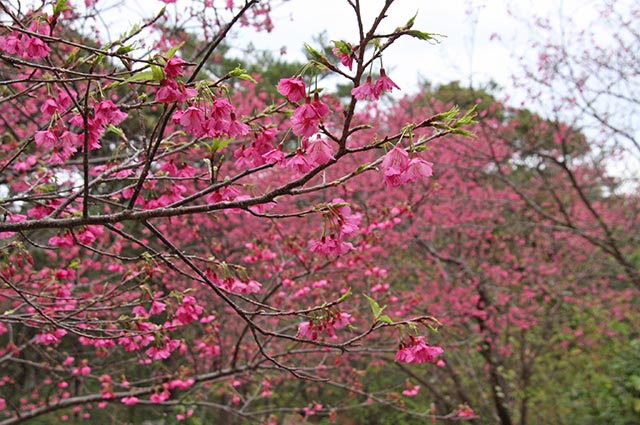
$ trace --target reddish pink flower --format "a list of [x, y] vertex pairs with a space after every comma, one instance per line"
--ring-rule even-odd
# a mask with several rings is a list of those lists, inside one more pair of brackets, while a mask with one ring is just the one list
[[319, 135], [318, 135], [315, 141], [309, 142], [306, 150], [310, 164], [314, 167], [318, 165], [325, 164], [331, 160], [335, 159], [332, 154], [332, 150], [328, 142]]
[[172, 121], [179, 123], [185, 127], [188, 132], [196, 137], [200, 137], [204, 131], [205, 119], [204, 111], [196, 106], [191, 106], [183, 111], [177, 110], [172, 117]]
[[401, 178], [402, 183], [408, 183], [412, 182], [428, 177], [432, 176], [432, 170], [433, 164], [427, 161], [423, 160], [419, 158], [412, 158], [409, 162], [406, 168], [402, 173]]
[[316, 133], [319, 125], [320, 119], [316, 109], [311, 103], [310, 97], [307, 97], [305, 103], [299, 106], [295, 111], [292, 118], [293, 128], [293, 132], [295, 135], [309, 137]]
[[373, 89], [377, 98], [378, 97], [385, 91], [390, 91], [394, 88], [400, 90], [399, 86], [388, 77], [384, 68], [381, 68], [380, 72], [380, 76], [377, 80]]
[[167, 77], [174, 79], [183, 75], [185, 66], [186, 67], [190, 65], [187, 62], [178, 57], [175, 56], [168, 60], [164, 68], [164, 72]]
[[121, 403], [125, 404], [130, 406], [135, 405], [139, 402], [139, 399], [137, 397], [133, 396], [126, 396], [121, 399]]
[[365, 82], [359, 86], [352, 89], [351, 92], [352, 96], [359, 100], [366, 100], [364, 99], [373, 100], [378, 100], [378, 96], [372, 84], [372, 79], [369, 75]]
[[433, 361], [445, 351], [440, 346], [431, 346], [425, 343], [423, 335], [416, 337], [411, 337], [408, 345], [402, 343], [396, 355], [394, 360], [398, 362], [415, 363], [424, 363]]
[[172, 352], [180, 346], [180, 340], [164, 340], [166, 341], [165, 345], [160, 347], [156, 345], [149, 348], [145, 353], [154, 360], [163, 360], [169, 358]]
[[155, 393], [150, 396], [150, 401], [153, 403], [161, 403], [166, 400], [170, 398], [170, 393], [168, 390], [164, 390], [160, 393]]
[[55, 246], [61, 248], [65, 248], [72, 247], [76, 244], [70, 232], [66, 231], [64, 235], [60, 236], [59, 234], [50, 238], [48, 242], [50, 246]]
[[110, 100], [105, 100], [100, 102], [94, 106], [94, 118], [99, 125], [108, 125], [106, 124], [119, 125], [127, 116], [127, 114], [123, 112]]
[[278, 148], [270, 150], [262, 155], [263, 159], [268, 163], [274, 164], [283, 162], [285, 160], [285, 156], [282, 150]]
[[330, 256], [337, 256], [345, 254], [350, 251], [354, 249], [354, 246], [350, 243], [342, 240], [333, 236], [328, 236], [330, 237], [323, 236], [319, 241], [315, 240], [311, 240], [309, 243], [311, 252], [318, 252]]
[[67, 334], [66, 330], [61, 329], [57, 329], [52, 332], [42, 332], [36, 336], [35, 341], [36, 343], [46, 345], [56, 345], [60, 343], [61, 338]]
[[303, 80], [299, 77], [293, 77], [279, 80], [278, 88], [278, 92], [284, 96], [288, 98], [289, 101], [293, 102], [297, 102], [302, 99], [306, 97], [306, 86]]
[[308, 172], [313, 169], [313, 166], [302, 153], [302, 152], [298, 150], [295, 155], [287, 160], [284, 165], [287, 168], [299, 174], [304, 174]]
[[168, 390], [175, 389], [179, 389], [184, 390], [189, 388], [195, 384], [195, 380], [193, 378], [183, 379], [176, 378], [164, 384], [163, 385], [164, 388]]
[[342, 64], [343, 65], [347, 67], [348, 67], [350, 71], [352, 69], [353, 61], [354, 56], [352, 52], [348, 54], [348, 53], [341, 52], [339, 48], [336, 47], [332, 49], [332, 51], [335, 56], [339, 58]]
[[32, 37], [27, 35], [23, 35], [21, 40], [24, 46], [24, 56], [31, 59], [35, 59], [44, 58], [48, 56], [50, 52], [50, 48], [48, 46], [44, 41], [37, 37]]
[[421, 387], [419, 386], [421, 385], [416, 385], [412, 387], [407, 386], [407, 389], [403, 390], [402, 393], [404, 395], [409, 397], [413, 397], [417, 395]]
[[54, 147], [57, 143], [58, 138], [56, 134], [50, 127], [49, 129], [42, 131], [37, 131], [34, 135], [34, 139], [36, 146], [41, 147], [46, 149], [50, 149]]
[[165, 79], [160, 82], [160, 89], [156, 93], [156, 101], [164, 103], [184, 102], [197, 95], [197, 89], [186, 88], [183, 84], [170, 79]]
[[321, 99], [320, 101], [319, 95], [315, 92], [314, 97], [314, 98], [311, 104], [314, 108], [318, 117], [318, 118], [323, 119], [330, 111], [330, 110], [327, 104], [325, 104]]
[[149, 310], [149, 314], [152, 315], [156, 315], [162, 313], [166, 308], [166, 304], [156, 300], [154, 300]]
[[175, 314], [176, 318], [180, 323], [184, 325], [192, 322], [198, 320], [198, 316], [203, 313], [203, 308], [197, 304], [195, 298], [191, 296], [184, 296], [182, 300], [182, 304], [177, 310]]
[[248, 134], [250, 129], [248, 125], [241, 121], [237, 120], [235, 113], [232, 112], [230, 115], [230, 120], [226, 131], [228, 135], [232, 137], [239, 136], [243, 136]]
[[214, 99], [213, 103], [211, 104], [210, 115], [215, 118], [219, 120], [224, 119], [229, 119], [233, 110], [232, 106], [226, 98], [222, 98], [218, 97], [218, 98]]
[[312, 340], [316, 340], [318, 338], [318, 334], [311, 321], [306, 321], [299, 324], [297, 338], [304, 338]]
[[381, 169], [383, 172], [385, 184], [391, 187], [396, 187], [401, 185], [404, 181], [402, 177], [403, 174], [407, 168], [409, 163], [408, 153], [397, 145], [386, 154], [381, 163]]
[[475, 413], [473, 409], [465, 405], [459, 410], [457, 417], [469, 418], [473, 418], [475, 415]]

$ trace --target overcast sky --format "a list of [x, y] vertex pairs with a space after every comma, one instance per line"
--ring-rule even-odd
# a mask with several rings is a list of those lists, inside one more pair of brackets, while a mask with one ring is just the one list
[[[395, 0], [381, 28], [391, 30], [402, 25], [418, 11], [414, 29], [446, 35], [438, 45], [430, 45], [426, 42], [409, 38], [402, 39], [384, 55], [384, 64], [392, 78], [407, 92], [414, 91], [420, 79], [442, 84], [456, 79], [465, 83], [473, 82], [476, 87], [493, 79], [509, 91], [511, 84], [511, 76], [519, 71], [515, 56], [521, 53], [526, 40], [531, 38], [530, 29], [508, 13], [508, 7], [521, 19], [530, 21], [532, 15], [556, 18], [562, 13], [584, 24], [594, 17], [594, 5], [602, 4], [602, 0], [410, 0]], [[302, 51], [304, 42], [312, 44], [315, 36], [325, 31], [329, 40], [340, 39], [353, 42], [357, 40], [357, 28], [353, 11], [344, 0], [289, 0], [281, 4], [279, 0], [275, 0], [272, 16], [276, 28], [270, 33], [256, 33], [249, 29], [235, 31], [239, 47], [251, 42], [255, 47], [272, 51], [278, 56], [282, 46], [286, 48], [285, 60], [304, 60]], [[164, 5], [158, 0], [139, 2], [126, 0], [123, 8], [115, 12], [116, 21], [111, 29], [116, 33], [124, 31], [143, 15], [150, 16]], [[385, 0], [361, 0], [366, 26]], [[100, 0], [97, 5], [105, 5], [114, 0]], [[490, 40], [493, 34], [499, 35], [499, 39]], [[227, 0], [213, 0], [222, 3]]]
[[[510, 1], [502, 0], [450, 0], [442, 1], [420, 0], [395, 0], [382, 27], [391, 30], [402, 25], [418, 11], [414, 29], [446, 35], [439, 44], [434, 45], [412, 38], [402, 39], [385, 54], [384, 62], [393, 79], [410, 92], [421, 78], [437, 83], [444, 83], [454, 80], [480, 85], [492, 79], [509, 88], [512, 74], [517, 73], [518, 65], [515, 56], [521, 52], [524, 42], [531, 37], [531, 30], [508, 13], [508, 3], [516, 16], [527, 18], [534, 14], [556, 18], [561, 14], [570, 16], [579, 22], [586, 22], [594, 16], [594, 8], [589, 6], [589, 1], [563, 0]], [[356, 40], [357, 28], [352, 10], [344, 0], [292, 0], [274, 9], [272, 16], [276, 26], [272, 33], [257, 36], [246, 31], [242, 39], [251, 41], [257, 47], [278, 52], [282, 46], [286, 47], [288, 59], [301, 59], [303, 42], [312, 42], [314, 35], [326, 32], [329, 39]], [[371, 22], [374, 13], [379, 9], [384, 0], [361, 0], [366, 13], [365, 22]], [[491, 39], [493, 34], [499, 35], [499, 39]]]

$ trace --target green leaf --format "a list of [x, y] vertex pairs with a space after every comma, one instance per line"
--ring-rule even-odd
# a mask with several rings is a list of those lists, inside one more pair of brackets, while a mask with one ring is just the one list
[[167, 60], [168, 59], [171, 59], [175, 54], [185, 43], [184, 41], [182, 42], [168, 50], [168, 51], [165, 56]]
[[382, 322], [390, 324], [394, 323], [393, 322], [393, 320], [387, 315], [382, 315], [376, 319], [380, 322]]
[[160, 66], [156, 65], [151, 65], [151, 70], [153, 78], [151, 78], [155, 81], [160, 81], [164, 79], [165, 77], [163, 69]]
[[445, 35], [434, 33], [430, 33], [417, 30], [407, 30], [406, 34], [418, 39], [426, 41], [432, 41], [436, 42], [436, 43], [440, 41], [439, 38], [442, 37], [446, 37]]
[[359, 174], [366, 170], [365, 169], [371, 164], [368, 162], [361, 165], [356, 169], [355, 174]]
[[413, 17], [408, 20], [404, 27], [406, 29], [411, 29], [413, 26], [415, 22], [415, 20], [418, 14], [418, 12], [417, 10]]
[[314, 59], [318, 60], [322, 60], [324, 57], [322, 54], [312, 47], [307, 43], [304, 43], [304, 46], [307, 51]]
[[386, 306], [380, 307], [378, 303], [372, 298], [368, 296], [365, 294], [363, 294], [365, 298], [369, 301], [374, 317], [375, 320], [378, 321], [380, 317], [382, 312], [386, 309]]
[[340, 40], [331, 40], [331, 41], [335, 46], [339, 53], [350, 55], [353, 53], [352, 46], [351, 44]]
[[124, 45], [119, 47], [115, 52], [117, 54], [122, 55], [126, 55], [126, 54], [131, 52], [131, 51], [135, 50], [135, 48], [132, 43], [131, 45]]
[[112, 124], [108, 124], [105, 128], [106, 130], [115, 134], [121, 137], [125, 136], [123, 130], [117, 127]]
[[67, 0], [58, 0], [54, 6], [53, 10], [53, 14], [55, 15], [59, 15], [61, 13], [66, 10], [70, 10], [72, 9], [71, 5], [70, 7]]
[[352, 294], [351, 288], [349, 288], [346, 293], [341, 296], [336, 302], [337, 303], [341, 303], [351, 296]]
[[241, 79], [250, 81], [257, 84], [257, 81], [246, 72], [248, 71], [238, 66], [233, 70], [229, 73], [230, 76]]
[[219, 151], [224, 148], [231, 143], [232, 139], [225, 139], [218, 138], [214, 139], [210, 149], [213, 153]]
[[118, 84], [124, 84], [132, 82], [141, 81], [151, 81], [155, 78], [152, 71], [144, 71], [135, 74], [125, 80], [121, 83]]
[[377, 319], [381, 312], [381, 309], [378, 303], [373, 299], [365, 294], [363, 294], [365, 298], [369, 301], [371, 308], [375, 318]]

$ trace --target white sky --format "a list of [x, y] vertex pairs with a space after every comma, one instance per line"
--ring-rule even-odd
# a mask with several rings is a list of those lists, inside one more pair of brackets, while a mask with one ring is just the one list
[[[405, 23], [418, 11], [414, 29], [446, 35], [438, 46], [409, 37], [400, 40], [388, 50], [383, 59], [388, 73], [405, 92], [412, 92], [422, 78], [435, 83], [445, 83], [456, 80], [477, 85], [493, 80], [508, 90], [511, 86], [511, 77], [519, 68], [513, 56], [521, 53], [523, 42], [530, 38], [529, 30], [507, 12], [508, 6], [513, 10], [515, 15], [529, 19], [532, 15], [557, 17], [560, 12], [580, 22], [588, 22], [594, 15], [594, 5], [601, 4], [603, 0], [433, 0], [395, 0], [381, 28], [391, 30]], [[303, 46], [305, 42], [313, 44], [313, 37], [325, 31], [329, 39], [341, 39], [352, 42], [356, 41], [357, 28], [353, 12], [345, 0], [288, 0], [282, 4], [277, 0], [271, 14], [276, 28], [270, 33], [256, 33], [249, 28], [234, 31], [239, 47], [251, 42], [256, 48], [270, 50], [278, 55], [282, 46], [288, 51], [284, 59], [303, 60]], [[116, 19], [108, 24], [114, 35], [124, 32], [142, 16], [150, 16], [159, 10], [164, 4], [157, 0], [132, 1], [124, 0], [121, 7], [108, 14]], [[365, 17], [366, 27], [385, 0], [360, 0]], [[98, 0], [98, 6], [102, 8], [116, 0]], [[490, 41], [492, 34], [498, 34], [501, 41]], [[222, 5], [227, 0], [213, 0]], [[168, 5], [169, 12], [176, 5]]]
[[[530, 36], [529, 30], [507, 13], [507, 3], [511, 3], [516, 15], [528, 17], [532, 14], [555, 17], [562, 13], [584, 22], [594, 16], [593, 8], [588, 6], [588, 1], [566, 0], [521, 0], [508, 2], [504, 0], [451, 0], [443, 1], [421, 0], [396, 0], [391, 7], [382, 27], [391, 30], [406, 23], [408, 19], [418, 12], [413, 29], [446, 35], [438, 45], [431, 45], [426, 42], [408, 37], [400, 40], [385, 54], [384, 62], [388, 72], [401, 87], [411, 91], [421, 78], [437, 83], [444, 83], [455, 80], [477, 84], [494, 80], [504, 87], [510, 87], [511, 76], [519, 69], [513, 55], [522, 53], [516, 47]], [[345, 0], [292, 0], [274, 9], [272, 14], [275, 25], [274, 32], [257, 36], [246, 31], [241, 39], [250, 40], [258, 48], [271, 50], [277, 53], [283, 45], [287, 50], [287, 58], [302, 59], [303, 42], [312, 43], [314, 36], [326, 30], [329, 39], [356, 40], [357, 28], [353, 12]], [[365, 25], [373, 19], [373, 15], [385, 1], [379, 0], [360, 0], [365, 13]], [[492, 34], [499, 34], [501, 41], [490, 41]]]

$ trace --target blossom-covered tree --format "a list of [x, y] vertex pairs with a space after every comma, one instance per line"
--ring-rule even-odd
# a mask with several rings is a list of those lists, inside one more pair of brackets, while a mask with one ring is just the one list
[[[146, 417], [170, 414], [182, 421], [195, 415], [206, 421], [232, 421], [234, 417], [274, 422], [283, 411], [332, 416], [346, 403], [334, 396], [332, 405], [324, 405], [320, 396], [304, 406], [277, 389], [291, 389], [290, 378], [313, 390], [352, 395], [358, 404], [373, 401], [405, 410], [381, 395], [360, 387], [357, 375], [341, 364], [388, 352], [407, 363], [434, 362], [444, 349], [429, 344], [429, 336], [439, 323], [428, 312], [406, 317], [384, 315], [364, 277], [374, 272], [371, 254], [385, 226], [352, 200], [352, 186], [359, 181], [396, 187], [428, 179], [433, 170], [423, 147], [447, 135], [464, 133], [473, 116], [447, 111], [411, 119], [395, 130], [376, 122], [372, 113], [381, 96], [398, 86], [382, 68], [374, 82], [369, 74], [398, 39], [409, 37], [432, 41], [434, 35], [414, 29], [412, 18], [390, 34], [377, 30], [394, 1], [386, 1], [371, 21], [365, 22], [361, 2], [345, 1], [344, 9], [351, 12], [360, 37], [338, 45], [352, 45], [347, 62], [339, 49], [334, 60], [309, 47], [310, 61], [294, 75], [281, 75], [276, 99], [256, 93], [255, 84], [262, 78], [239, 67], [222, 74], [209, 65], [230, 32], [239, 24], [268, 32], [272, 26], [269, 3], [247, 0], [240, 2], [186, 2], [166, 8], [118, 38], [110, 40], [85, 30], [100, 25], [104, 3], [56, 0], [26, 6], [19, 2], [3, 2], [0, 50], [2, 61], [2, 200], [0, 286], [2, 352], [1, 423], [16, 423], [49, 414], [58, 419]], [[352, 86], [355, 93], [345, 105], [315, 78], [320, 72], [333, 74]], [[196, 37], [184, 31], [193, 23], [202, 28]], [[432, 412], [414, 411], [417, 416], [433, 416]], [[358, 95], [364, 86], [371, 90], [367, 96]]]

